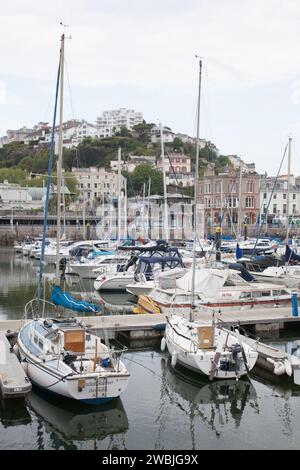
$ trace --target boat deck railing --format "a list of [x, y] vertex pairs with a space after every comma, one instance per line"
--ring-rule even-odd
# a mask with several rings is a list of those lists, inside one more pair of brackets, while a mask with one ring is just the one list
[[38, 300], [37, 298], [33, 298], [25, 305], [24, 314], [25, 319], [29, 319], [37, 317], [52, 317], [57, 316], [57, 307], [52, 303], [46, 300], [42, 299]]

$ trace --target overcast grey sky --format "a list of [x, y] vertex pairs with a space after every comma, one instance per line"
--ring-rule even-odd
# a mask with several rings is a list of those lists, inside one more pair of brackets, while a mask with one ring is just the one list
[[4, 134], [7, 128], [17, 128], [23, 125], [31, 126], [41, 120], [51, 121], [59, 49], [60, 21], [70, 25], [69, 32], [73, 38], [66, 44], [67, 69], [65, 118], [86, 118], [93, 122], [103, 110], [121, 107], [129, 107], [143, 112], [146, 121], [154, 122], [160, 120], [175, 131], [195, 135], [195, 117], [197, 93], [198, 65], [194, 54], [202, 55], [204, 64], [202, 95], [201, 136], [214, 142], [223, 154], [239, 154], [245, 161], [255, 162], [259, 171], [276, 174], [288, 136], [293, 136], [292, 170], [300, 175], [300, 1], [294, 0], [58, 0], [11, 0], [1, 5], [0, 50], [2, 66], [0, 80], [0, 135]]

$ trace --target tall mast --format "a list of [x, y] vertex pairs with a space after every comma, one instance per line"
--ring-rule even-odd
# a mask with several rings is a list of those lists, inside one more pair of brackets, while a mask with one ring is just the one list
[[56, 252], [56, 276], [59, 280], [60, 268], [60, 249], [61, 227], [61, 187], [62, 165], [62, 154], [63, 140], [62, 136], [63, 120], [63, 105], [64, 83], [64, 46], [65, 36], [66, 35], [62, 34], [61, 39], [61, 44], [60, 67], [60, 108], [59, 131], [59, 144], [58, 151], [57, 174], [57, 229]]
[[164, 148], [163, 131], [163, 127], [161, 122], [160, 125], [161, 145], [161, 157], [162, 161], [163, 179], [164, 200], [164, 217], [165, 237], [166, 241], [170, 240], [169, 239], [168, 217], [167, 194], [166, 176], [165, 159]]
[[56, 86], [55, 99], [55, 103], [53, 116], [51, 141], [50, 150], [50, 156], [48, 164], [48, 171], [47, 182], [45, 203], [44, 210], [44, 214], [43, 233], [41, 250], [40, 263], [38, 284], [37, 295], [37, 300], [39, 304], [41, 296], [41, 289], [44, 266], [45, 245], [47, 228], [48, 215], [51, 181], [51, 176], [53, 164], [54, 157], [55, 141], [55, 132], [56, 120], [58, 97], [59, 90], [60, 72], [60, 59], [57, 74]]
[[145, 236], [145, 231], [144, 227], [145, 223], [145, 198], [146, 184], [144, 181], [143, 185], [143, 189], [142, 204], [142, 208], [141, 212], [142, 218], [142, 237], [144, 240]]
[[239, 184], [239, 197], [238, 216], [238, 221], [237, 234], [237, 238], [238, 240], [241, 235], [242, 221], [242, 160], [240, 157], [240, 165]]
[[195, 173], [195, 179], [194, 202], [194, 213], [193, 242], [193, 253], [192, 276], [192, 285], [191, 300], [190, 321], [194, 321], [194, 313], [195, 287], [196, 261], [196, 249], [197, 227], [197, 207], [198, 191], [199, 169], [199, 154], [200, 148], [199, 144], [200, 134], [200, 105], [201, 89], [202, 67], [202, 61], [200, 58], [199, 63], [199, 80], [198, 91], [197, 114], [197, 125], [196, 150]]
[[118, 222], [117, 233], [117, 240], [118, 246], [119, 246], [121, 238], [121, 147], [119, 147], [118, 150], [118, 219], [117, 224]]
[[147, 216], [147, 237], [150, 241], [151, 237], [150, 220], [150, 204], [151, 186], [151, 177], [149, 177], [148, 186], [148, 199]]
[[289, 223], [290, 203], [290, 183], [291, 163], [291, 147], [292, 139], [293, 138], [289, 137], [288, 148], [288, 171], [287, 190], [287, 215], [286, 213], [287, 221], [286, 241], [286, 244], [288, 244], [289, 230]]

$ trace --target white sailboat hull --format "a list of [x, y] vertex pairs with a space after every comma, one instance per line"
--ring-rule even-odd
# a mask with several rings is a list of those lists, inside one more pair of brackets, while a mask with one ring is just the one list
[[[214, 359], [215, 359], [216, 349], [201, 349], [196, 346], [196, 342], [185, 336], [180, 324], [181, 319], [175, 329], [171, 326], [172, 320], [171, 318], [171, 323], [167, 323], [165, 335], [167, 348], [171, 357], [175, 359], [175, 363], [178, 363], [184, 367], [205, 376], [210, 376]], [[214, 374], [214, 378], [219, 379], [234, 379], [247, 373], [247, 368], [241, 356], [238, 360], [238, 373], [234, 368], [231, 370], [222, 370], [221, 362], [225, 360], [230, 360], [230, 354], [223, 351], [217, 364], [217, 367]], [[256, 351], [244, 344], [244, 349], [247, 360], [247, 365], [249, 372], [253, 368], [257, 360], [258, 355]]]
[[52, 356], [47, 360], [44, 355], [36, 354], [32, 351], [33, 345], [32, 340], [29, 334], [30, 325], [26, 324], [20, 331], [18, 338], [18, 345], [21, 359], [26, 367], [26, 372], [28, 377], [32, 383], [48, 392], [89, 404], [96, 404], [106, 402], [118, 397], [127, 387], [129, 378], [129, 374], [124, 365], [120, 362], [118, 371], [113, 369], [91, 370], [91, 372], [76, 372], [63, 361], [61, 355], [56, 357]]
[[[44, 369], [37, 363], [28, 363], [27, 374], [31, 382], [41, 388], [61, 396], [83, 402], [92, 404], [103, 403], [118, 397], [126, 388], [128, 384], [128, 376], [107, 377], [92, 376], [88, 377], [84, 376], [77, 376], [73, 379], [68, 379], [62, 380], [62, 377], [50, 375], [48, 370]], [[80, 381], [85, 381], [85, 388], [81, 391]], [[22, 354], [21, 357], [27, 361], [28, 357], [26, 354]]]

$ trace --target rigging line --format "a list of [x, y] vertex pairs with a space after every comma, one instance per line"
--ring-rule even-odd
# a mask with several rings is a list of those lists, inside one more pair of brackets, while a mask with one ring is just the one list
[[53, 164], [54, 158], [55, 136], [55, 130], [57, 109], [58, 97], [60, 81], [61, 59], [61, 52], [59, 58], [59, 62], [57, 74], [57, 78], [55, 98], [55, 103], [53, 117], [52, 134], [51, 138], [50, 155], [48, 165], [48, 170], [47, 183], [46, 196], [44, 210], [44, 215], [43, 234], [41, 251], [40, 262], [40, 266], [38, 284], [37, 300], [40, 301], [41, 289], [41, 285], [44, 267], [45, 243], [46, 239], [47, 223], [48, 215], [50, 190], [52, 174]]
[[67, 61], [68, 60], [64, 59], [66, 74], [67, 81], [69, 94], [70, 99], [70, 103], [71, 111], [73, 118], [76, 119], [77, 114], [75, 113], [75, 109], [73, 100], [73, 96], [72, 92], [69, 78], [69, 74]]
[[160, 374], [156, 373], [153, 369], [151, 369], [143, 364], [142, 364], [139, 362], [132, 359], [126, 358], [124, 356], [124, 360], [134, 363], [140, 366], [146, 370], [147, 370], [153, 374], [160, 378], [161, 377]]
[[171, 162], [170, 156], [167, 150], [166, 152], [165, 152], [169, 161], [169, 163], [171, 167], [173, 173], [177, 184], [177, 188], [180, 189], [181, 189], [181, 196], [183, 199], [183, 187], [180, 187], [179, 184], [177, 177], [177, 175], [173, 166]]
[[[277, 180], [279, 176], [281, 169], [286, 153], [287, 149], [289, 144], [287, 143], [285, 147], [284, 151], [280, 164], [273, 186], [272, 191], [270, 195], [266, 210], [266, 221], [267, 219], [267, 218], [269, 207], [271, 203], [272, 197], [276, 186]], [[259, 235], [261, 230], [262, 223], [260, 222], [259, 226], [257, 231], [255, 244], [253, 248], [252, 254], [254, 254], [254, 251], [258, 242]]]

